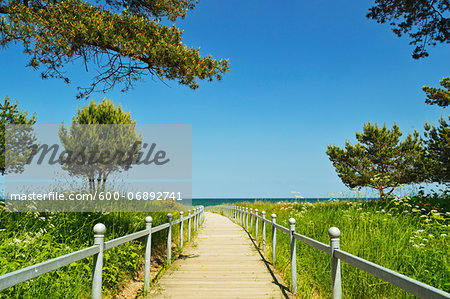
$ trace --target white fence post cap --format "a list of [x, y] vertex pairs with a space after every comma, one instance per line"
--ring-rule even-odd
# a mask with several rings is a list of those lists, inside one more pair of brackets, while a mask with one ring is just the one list
[[341, 233], [340, 234], [340, 230], [336, 227], [331, 227], [328, 231], [329, 237], [332, 238], [339, 238]]
[[96, 234], [103, 235], [106, 231], [106, 226], [102, 223], [97, 223], [93, 228], [94, 233]]

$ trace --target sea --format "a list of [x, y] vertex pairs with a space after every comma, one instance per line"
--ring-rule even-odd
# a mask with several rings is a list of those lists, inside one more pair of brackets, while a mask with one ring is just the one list
[[[257, 201], [272, 202], [270, 203], [281, 202], [295, 202], [302, 203], [307, 202], [311, 203], [322, 202], [326, 202], [331, 201], [329, 197], [325, 198], [192, 198], [192, 205], [195, 206], [201, 205], [206, 207], [209, 206], [214, 206], [224, 204], [231, 204], [239, 202], [246, 202], [253, 203]], [[345, 200], [349, 200], [351, 201], [356, 199], [354, 198], [337, 198], [338, 201]]]

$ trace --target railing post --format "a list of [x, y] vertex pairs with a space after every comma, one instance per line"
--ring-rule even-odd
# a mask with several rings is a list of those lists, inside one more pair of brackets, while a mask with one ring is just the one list
[[196, 211], [196, 229], [198, 232], [199, 224], [199, 216], [200, 208], [197, 208]]
[[[272, 262], [275, 267], [276, 259], [276, 229], [275, 225], [272, 225]], [[276, 224], [276, 217], [277, 217], [275, 213], [274, 213], [271, 215], [272, 219], [272, 223], [275, 224]]]
[[196, 223], [196, 230], [198, 230], [199, 226], [199, 224], [200, 220], [199, 222], [200, 214], [200, 208], [197, 208], [197, 212]]
[[201, 213], [201, 225], [203, 223], [205, 215], [204, 214], [204, 210], [205, 212], [204, 207], [205, 206], [200, 207], [202, 208]]
[[193, 211], [193, 230], [196, 231], [196, 219], [197, 215], [196, 214], [197, 208], [194, 208]]
[[188, 240], [190, 243], [191, 239], [191, 210], [188, 210], [188, 219], [189, 217], [188, 222]]
[[94, 234], [94, 245], [99, 245], [99, 253], [94, 255], [94, 267], [92, 285], [92, 299], [101, 299], [102, 283], [102, 272], [103, 262], [104, 240], [104, 236], [106, 229], [105, 225], [101, 223], [97, 223], [93, 228]]
[[331, 227], [328, 232], [330, 238], [331, 258], [331, 270], [332, 292], [332, 299], [341, 299], [341, 273], [340, 260], [334, 257], [334, 251], [340, 248], [340, 230], [336, 227]]
[[250, 235], [252, 234], [253, 228], [253, 210], [254, 209], [250, 208], [250, 220], [251, 224], [250, 229]]
[[258, 209], [255, 209], [255, 237], [256, 243], [258, 246]]
[[144, 272], [144, 294], [146, 295], [150, 289], [151, 257], [151, 250], [152, 228], [152, 217], [148, 215], [145, 219], [146, 223], [146, 228], [148, 231], [148, 235], [146, 239], [145, 257]]
[[243, 227], [243, 219], [242, 215], [243, 215], [242, 211], [242, 207], [240, 205], [239, 210], [239, 221], [241, 226]]
[[172, 236], [172, 214], [170, 213], [168, 214], [167, 214], [169, 226], [168, 230], [167, 245], [167, 264], [170, 265], [171, 263], [171, 254]]
[[264, 211], [260, 212], [262, 213], [262, 244], [264, 256], [266, 255], [266, 229], [265, 216], [266, 212]]
[[184, 212], [182, 211], [180, 211], [180, 220], [181, 218], [180, 227], [180, 248], [183, 248], [183, 244], [184, 242], [183, 237], [184, 239], [183, 221], [183, 216]]
[[247, 232], [249, 228], [249, 219], [250, 215], [249, 213], [249, 209], [247, 206], [246, 211], [246, 228]]
[[290, 248], [291, 268], [291, 278], [292, 292], [295, 294], [297, 291], [297, 270], [296, 249], [296, 239], [294, 238], [295, 226], [295, 222], [296, 222], [294, 218], [290, 218], [289, 220], [290, 228]]

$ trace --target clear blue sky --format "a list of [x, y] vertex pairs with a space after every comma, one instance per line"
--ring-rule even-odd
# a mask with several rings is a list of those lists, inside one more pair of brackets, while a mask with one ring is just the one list
[[[436, 123], [440, 115], [448, 115], [448, 110], [424, 104], [423, 85], [438, 85], [438, 81], [449, 74], [448, 47], [440, 46], [430, 49], [430, 57], [417, 61], [411, 58], [412, 47], [407, 37], [397, 38], [387, 25], [378, 24], [364, 17], [373, 1], [236, 1], [202, 1], [184, 20], [177, 23], [184, 31], [184, 41], [188, 46], [201, 47], [202, 55], [212, 54], [216, 58], [229, 58], [231, 69], [220, 82], [200, 82], [200, 89], [193, 91], [174, 82], [167, 82], [169, 87], [149, 77], [128, 93], [120, 93], [120, 88], [106, 94], [93, 94], [94, 99], [110, 98], [119, 103], [141, 124], [193, 124], [193, 197], [290, 197], [293, 190], [305, 197], [325, 197], [348, 190], [340, 181], [325, 153], [327, 144], [343, 145], [346, 139], [355, 142], [355, 130], [362, 130], [363, 123], [369, 121], [391, 125], [396, 121], [404, 133], [415, 128], [422, 132], [425, 121]], [[85, 105], [84, 101], [75, 100], [76, 86], [86, 86], [92, 73], [85, 74], [79, 65], [73, 66], [72, 85], [67, 85], [57, 80], [41, 81], [39, 73], [25, 67], [27, 60], [20, 47], [12, 46], [5, 50], [0, 50], [0, 97], [8, 96], [19, 101], [22, 109], [37, 113], [38, 123], [52, 123], [69, 122], [79, 105]]]

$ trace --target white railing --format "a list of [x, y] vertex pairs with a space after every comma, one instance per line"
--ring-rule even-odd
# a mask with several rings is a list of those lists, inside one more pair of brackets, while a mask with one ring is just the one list
[[[339, 229], [335, 227], [331, 227], [328, 231], [330, 239], [330, 245], [325, 244], [295, 232], [295, 219], [290, 217], [289, 221], [290, 227], [286, 228], [276, 223], [276, 214], [271, 215], [272, 221], [265, 218], [265, 210], [258, 216], [258, 209], [253, 210], [252, 208], [237, 206], [233, 207], [227, 206], [218, 206], [217, 208], [226, 216], [238, 223], [251, 234], [254, 230], [255, 239], [258, 240], [259, 220], [262, 222], [262, 248], [265, 255], [266, 253], [266, 224], [272, 226], [272, 260], [274, 265], [276, 261], [276, 238], [277, 230], [290, 235], [291, 284], [291, 292], [297, 293], [297, 281], [296, 240], [300, 241], [324, 252], [331, 256], [331, 263], [332, 299], [339, 299], [342, 297], [341, 286], [341, 269], [340, 262], [341, 260], [357, 268], [375, 276], [412, 294], [420, 298], [450, 298], [450, 293], [446, 292], [376, 264], [348, 253], [344, 251], [340, 250], [340, 233]], [[255, 231], [253, 226], [255, 221]]]
[[180, 218], [176, 220], [172, 220], [172, 214], [168, 214], [168, 222], [152, 228], [152, 217], [148, 216], [145, 219], [147, 227], [143, 230], [105, 242], [104, 237], [106, 229], [105, 225], [101, 223], [97, 223], [94, 227], [94, 245], [90, 247], [83, 249], [37, 264], [9, 273], [0, 276], [0, 291], [23, 282], [91, 256], [94, 256], [92, 287], [92, 298], [101, 298], [102, 280], [103, 256], [104, 251], [115, 247], [125, 243], [142, 237], [146, 237], [144, 272], [144, 294], [150, 290], [151, 238], [152, 234], [167, 228], [168, 229], [167, 240], [167, 264], [170, 265], [172, 260], [171, 255], [172, 233], [172, 227], [180, 222], [180, 247], [183, 247], [183, 222], [188, 220], [188, 242], [191, 238], [191, 226], [194, 231], [198, 230], [199, 226], [203, 221], [204, 217], [204, 207], [200, 206], [193, 209], [193, 214], [189, 209], [188, 216], [184, 217], [182, 210], [180, 213]]

